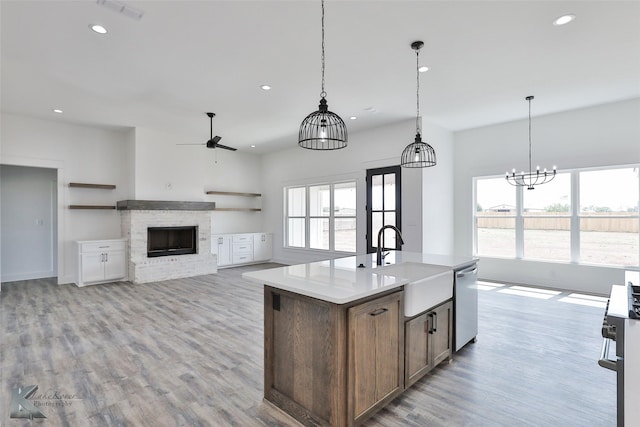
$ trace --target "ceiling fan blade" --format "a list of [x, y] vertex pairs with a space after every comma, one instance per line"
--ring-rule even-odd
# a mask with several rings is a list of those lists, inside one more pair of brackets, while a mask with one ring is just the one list
[[219, 148], [228, 150], [233, 151], [237, 151], [237, 149], [232, 147], [226, 146], [221, 144], [217, 144], [216, 143], [215, 148]]
[[175, 145], [186, 146], [202, 146], [207, 144], [199, 143], [179, 143]]

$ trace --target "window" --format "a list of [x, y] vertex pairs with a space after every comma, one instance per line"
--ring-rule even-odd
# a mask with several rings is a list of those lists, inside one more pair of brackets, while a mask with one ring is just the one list
[[480, 256], [503, 257], [622, 266], [638, 266], [640, 262], [640, 215], [639, 211], [640, 179], [637, 167], [618, 167], [620, 168], [578, 170], [557, 174], [555, 180], [531, 190], [511, 186], [502, 178], [475, 178], [475, 253]]
[[481, 179], [476, 182], [476, 251], [478, 255], [494, 257], [515, 257], [516, 241], [515, 227], [516, 221], [516, 201], [514, 189], [504, 178]]
[[356, 181], [293, 187], [285, 188], [286, 209], [285, 236], [287, 247], [342, 252], [356, 252], [357, 235], [356, 230]]
[[[400, 166], [394, 166], [385, 168], [371, 169], [367, 170], [367, 253], [375, 252], [377, 245], [377, 236], [378, 230], [385, 225], [392, 225], [401, 230], [401, 170]], [[386, 229], [383, 234], [384, 244], [385, 248], [394, 248], [401, 251], [401, 247], [396, 243], [396, 233], [392, 230]]]
[[571, 218], [571, 175], [567, 173], [558, 173], [552, 181], [532, 190], [522, 190], [523, 204], [523, 257], [529, 259], [542, 259], [571, 262], [571, 240], [570, 236]]
[[639, 242], [640, 238], [638, 225], [640, 220], [638, 208], [639, 190], [638, 168], [621, 168], [621, 169], [586, 171], [579, 173], [580, 196], [580, 210], [579, 214], [580, 232], [579, 238], [580, 254], [580, 260], [585, 263], [606, 264], [626, 266], [639, 266]]

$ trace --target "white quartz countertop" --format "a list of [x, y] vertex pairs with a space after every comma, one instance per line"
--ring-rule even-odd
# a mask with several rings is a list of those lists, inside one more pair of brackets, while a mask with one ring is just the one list
[[[243, 273], [243, 278], [253, 282], [338, 304], [345, 304], [359, 299], [402, 286], [410, 282], [407, 278], [391, 275], [384, 272], [384, 266], [375, 266], [376, 254], [368, 254], [269, 269]], [[471, 257], [452, 256], [428, 254], [402, 251], [391, 251], [384, 260], [385, 266], [404, 263], [418, 263], [434, 265], [456, 270], [478, 261]]]

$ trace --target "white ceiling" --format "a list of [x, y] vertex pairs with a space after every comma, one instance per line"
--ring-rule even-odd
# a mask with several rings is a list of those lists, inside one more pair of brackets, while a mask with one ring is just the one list
[[[320, 88], [320, 1], [124, 1], [145, 13], [138, 21], [89, 0], [61, 1], [1, 0], [1, 109], [6, 112], [75, 123], [112, 127], [146, 127], [185, 136], [175, 143], [205, 142], [210, 132], [206, 111], [215, 111], [214, 133], [223, 137], [221, 143], [257, 153], [296, 145], [299, 122], [318, 107]], [[346, 121], [350, 133], [415, 117], [415, 54], [409, 44], [416, 39], [425, 41], [419, 61], [432, 69], [420, 75], [422, 117], [454, 131], [519, 119], [527, 116], [526, 95], [536, 95], [532, 105], [533, 116], [640, 97], [640, 1], [364, 1], [326, 0], [326, 89], [329, 107]], [[552, 26], [553, 19], [568, 12], [576, 15], [576, 21], [562, 27]], [[103, 37], [89, 30], [89, 23], [103, 24], [110, 32]], [[267, 83], [274, 88], [266, 93], [259, 87]], [[52, 108], [64, 109], [64, 114], [54, 114]]]

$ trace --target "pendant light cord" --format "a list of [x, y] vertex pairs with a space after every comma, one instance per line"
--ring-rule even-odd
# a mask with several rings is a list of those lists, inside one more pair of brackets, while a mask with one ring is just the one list
[[532, 173], [532, 160], [531, 162], [532, 157], [531, 138], [531, 101], [533, 97], [528, 97], [529, 105], [529, 112], [528, 114], [529, 126], [529, 167], [530, 183], [532, 179], [531, 175]]
[[419, 130], [419, 117], [420, 113], [419, 98], [419, 49], [416, 49], [416, 89], [417, 87], [416, 94], [416, 112], [417, 110], [416, 117], [416, 134], [420, 133]]
[[321, 58], [322, 66], [322, 80], [321, 82], [322, 90], [320, 95], [322, 99], [326, 97], [325, 86], [325, 17], [324, 0], [322, 0], [321, 3], [322, 15], [321, 19], [322, 33], [322, 60]]

